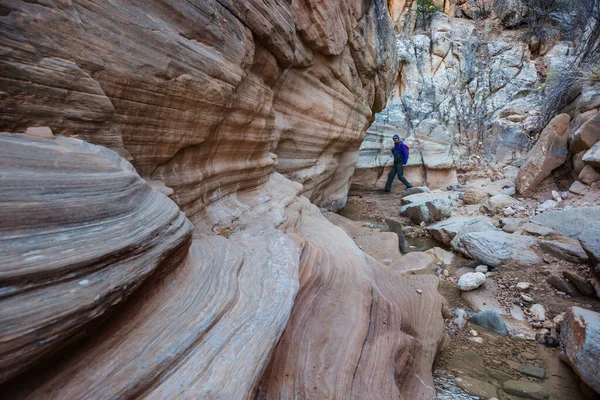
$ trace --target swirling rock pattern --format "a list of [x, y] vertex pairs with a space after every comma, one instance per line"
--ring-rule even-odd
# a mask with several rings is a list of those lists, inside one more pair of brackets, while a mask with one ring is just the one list
[[304, 184], [304, 193], [313, 201], [335, 210], [343, 206], [362, 138], [375, 113], [384, 107], [397, 67], [392, 24], [384, 1], [378, 0], [366, 3], [346, 0], [307, 3], [299, 1], [159, 1], [139, 2], [51, 1], [43, 3], [10, 0], [3, 3], [0, 31], [6, 45], [0, 65], [0, 80], [5, 94], [0, 100], [0, 129], [18, 133], [30, 126], [49, 126], [55, 134], [73, 136], [108, 147], [129, 158], [142, 177], [162, 181], [175, 192], [172, 198], [195, 224], [208, 204], [237, 191], [263, 185], [275, 168], [289, 178]]
[[150, 188], [127, 161], [108, 149], [70, 138], [45, 139], [19, 134], [0, 134], [0, 186], [3, 190], [0, 215], [0, 382], [18, 373], [81, 331], [82, 327], [124, 300], [147, 277], [159, 268], [164, 271], [181, 261], [190, 243], [192, 225], [171, 200]]
[[[0, 6], [3, 56], [0, 62], [0, 129], [19, 133], [37, 125], [50, 127], [58, 139], [14, 136], [19, 144], [45, 150], [19, 153], [22, 157], [7, 164], [18, 211], [9, 210], [7, 229], [29, 230], [21, 235], [1, 236], [36, 244], [34, 227], [60, 241], [78, 258], [63, 256], [61, 242], [45, 249], [58, 265], [33, 259], [30, 269], [8, 270], [13, 283], [20, 272], [33, 280], [3, 289], [1, 301], [20, 299], [0, 312], [9, 322], [0, 329], [21, 329], [0, 334], [3, 355], [30, 344], [33, 354], [18, 353], [5, 364], [11, 373], [24, 369], [130, 293], [147, 276], [146, 284], [110, 319], [100, 322], [86, 341], [41, 365], [31, 377], [23, 374], [2, 391], [12, 398], [253, 398], [257, 395], [270, 398], [330, 396], [434, 398], [431, 364], [444, 336], [435, 277], [408, 279], [377, 261], [397, 257], [391, 246], [368, 246], [372, 256], [367, 255], [309, 201], [334, 210], [343, 207], [361, 142], [375, 112], [384, 108], [397, 68], [393, 28], [383, 0], [302, 2], [298, 0], [97, 2], [89, 0], [29, 2], [7, 0]], [[81, 142], [77, 138], [108, 147], [131, 161], [138, 173], [170, 196], [194, 225], [194, 240], [187, 255], [191, 225], [167, 197], [151, 189], [124, 160], [112, 152]], [[37, 317], [42, 339], [52, 323], [51, 342], [34, 342], [25, 332]], [[60, 299], [42, 308], [23, 297], [38, 292]], [[36, 213], [31, 197], [36, 191], [53, 205]], [[22, 256], [23, 245], [10, 246], [14, 259]], [[32, 318], [23, 319], [22, 307], [32, 307]], [[81, 225], [76, 237], [59, 236]], [[27, 175], [32, 168], [45, 168], [43, 175]], [[44, 320], [56, 312], [58, 322]], [[29, 190], [27, 178], [38, 183]], [[79, 164], [67, 164], [70, 154]], [[47, 191], [46, 180], [57, 184]], [[160, 266], [165, 273], [150, 275]]]

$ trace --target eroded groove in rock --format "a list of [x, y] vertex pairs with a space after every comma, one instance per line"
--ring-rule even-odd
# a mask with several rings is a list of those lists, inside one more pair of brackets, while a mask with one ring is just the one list
[[85, 324], [98, 317], [126, 298], [147, 277], [158, 268], [167, 269], [181, 261], [189, 244], [192, 226], [171, 200], [150, 188], [137, 174], [129, 163], [112, 151], [72, 138], [43, 139], [21, 134], [0, 134], [0, 184], [4, 198], [0, 208], [0, 379], [4, 381], [33, 363], [79, 331]]

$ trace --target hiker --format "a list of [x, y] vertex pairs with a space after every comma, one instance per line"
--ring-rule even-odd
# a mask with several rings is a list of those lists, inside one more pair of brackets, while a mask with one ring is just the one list
[[390, 192], [392, 183], [396, 174], [399, 180], [408, 188], [414, 187], [405, 179], [404, 174], [404, 166], [408, 161], [409, 152], [407, 147], [400, 139], [398, 135], [393, 135], [394, 147], [392, 148], [392, 152], [394, 159], [394, 163], [388, 175], [388, 178], [385, 187], [385, 192]]

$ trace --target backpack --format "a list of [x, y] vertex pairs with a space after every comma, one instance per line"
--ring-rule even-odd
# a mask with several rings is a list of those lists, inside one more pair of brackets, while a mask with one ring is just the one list
[[402, 144], [405, 146], [406, 150], [406, 154], [407, 156], [405, 162], [406, 163], [408, 162], [409, 154], [410, 150], [408, 145], [407, 145], [403, 142]]

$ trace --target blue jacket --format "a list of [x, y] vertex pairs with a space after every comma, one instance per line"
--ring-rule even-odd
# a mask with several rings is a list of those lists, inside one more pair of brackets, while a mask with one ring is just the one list
[[394, 156], [394, 163], [395, 165], [399, 164], [406, 165], [406, 164], [408, 157], [407, 151], [405, 146], [402, 141], [398, 143], [393, 146], [392, 151], [392, 152]]

